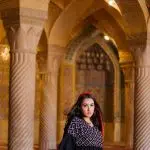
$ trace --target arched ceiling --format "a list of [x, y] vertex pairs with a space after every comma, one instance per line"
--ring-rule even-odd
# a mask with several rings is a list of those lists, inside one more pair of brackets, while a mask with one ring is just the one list
[[51, 2], [57, 5], [60, 9], [63, 9], [72, 1], [68, 0], [51, 0]]
[[73, 0], [64, 10], [60, 15], [56, 21], [50, 33], [49, 39], [49, 43], [52, 44], [61, 45], [59, 46], [65, 47], [69, 38], [69, 34], [70, 34], [72, 30], [78, 22], [78, 19], [79, 21], [81, 17], [82, 18], [87, 9], [91, 6], [94, 0], [83, 0], [81, 1], [77, 0]]
[[126, 22], [122, 15], [122, 12], [120, 15], [120, 12], [119, 12], [114, 8], [109, 5], [108, 6], [108, 2], [107, 4], [105, 1], [103, 10], [106, 10], [116, 21], [125, 32], [126, 32], [126, 30], [125, 26]]
[[[121, 13], [112, 7], [108, 5], [105, 0], [51, 0], [49, 3], [48, 19], [45, 25], [45, 32], [48, 39], [48, 44], [55, 44], [60, 46], [65, 47], [72, 38], [80, 33], [87, 24], [93, 24], [96, 28], [112, 37], [116, 42], [121, 49], [126, 47], [127, 41], [135, 35], [138, 35], [138, 41], [142, 34], [147, 32], [146, 23], [147, 23], [148, 13], [147, 6], [150, 6], [150, 0], [114, 0], [119, 7]], [[0, 40], [4, 39], [6, 35], [1, 21], [0, 23]]]
[[[13, 0], [9, 1], [1, 1], [0, 4], [0, 11], [1, 15], [0, 16], [2, 16], [4, 16], [1, 14], [3, 14], [8, 17], [7, 15], [11, 14], [13, 11], [14, 15], [13, 18], [11, 15], [10, 21], [12, 18], [16, 19], [20, 18], [19, 19], [21, 18], [17, 17], [25, 14], [21, 13], [27, 10], [32, 10], [32, 11], [28, 13], [31, 14], [35, 11], [36, 13], [38, 12], [42, 17], [46, 17], [41, 19], [46, 19], [47, 15], [48, 5], [49, 7], [49, 1], [51, 0], [37, 0], [39, 1], [35, 0]], [[4, 39], [8, 38], [6, 36], [6, 32], [4, 28], [2, 18], [0, 17], [0, 41], [3, 45], [2, 41], [8, 41]], [[7, 10], [8, 14], [6, 12]], [[1, 12], [4, 11], [3, 13]]]
[[128, 34], [139, 34], [145, 32], [146, 32], [146, 24], [145, 15], [142, 10], [142, 8], [139, 2], [141, 0], [137, 1], [139, 0], [115, 0], [115, 1], [119, 7], [121, 11], [126, 22], [127, 35]]
[[127, 49], [126, 36], [124, 31], [114, 18], [104, 9], [102, 9], [97, 12], [96, 12], [91, 16], [98, 22], [94, 24], [96, 25], [95, 26], [100, 30], [104, 29], [103, 30], [104, 34], [105, 33], [114, 39], [114, 40], [117, 44], [119, 49]]
[[148, 22], [149, 14], [148, 8], [148, 4], [147, 4], [146, 0], [138, 0], [139, 3], [142, 9], [145, 19], [146, 22]]
[[45, 31], [43, 29], [43, 31], [38, 44], [38, 51], [42, 52], [46, 52], [47, 50], [47, 39]]
[[56, 5], [57, 0], [55, 3], [51, 2], [49, 4], [48, 14], [48, 18], [45, 25], [45, 30], [47, 37], [47, 39], [53, 26], [55, 22], [59, 16], [62, 11], [62, 10], [59, 6], [58, 8], [58, 4]]
[[[65, 5], [63, 0], [57, 0], [57, 5], [55, 0], [55, 3], [57, 6], [58, 4], [62, 11], [53, 24], [49, 36], [49, 40], [48, 38], [49, 44], [61, 45], [59, 46], [65, 47], [71, 39], [71, 36], [74, 36], [78, 34], [76, 32], [80, 33], [80, 32], [84, 27], [86, 23], [89, 23], [88, 19], [91, 17], [94, 22], [92, 22], [100, 31], [104, 31], [113, 38], [119, 46], [121, 48], [125, 48], [127, 43], [125, 41], [132, 36], [132, 37], [135, 35], [139, 35], [147, 32], [146, 19], [147, 15], [145, 10], [145, 12], [142, 11], [147, 7], [143, 3], [139, 3], [140, 0], [124, 0], [126, 1], [120, 0], [115, 0], [116, 4], [118, 5], [121, 12], [121, 13], [112, 7], [107, 4], [104, 0], [101, 1], [97, 0], [84, 0], [80, 1], [76, 0], [68, 0], [66, 5]], [[61, 7], [60, 5], [61, 2]]]

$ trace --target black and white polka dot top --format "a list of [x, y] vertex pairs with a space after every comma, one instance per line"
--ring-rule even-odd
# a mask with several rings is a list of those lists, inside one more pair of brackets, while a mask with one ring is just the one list
[[71, 122], [68, 129], [68, 133], [64, 136], [62, 141], [60, 145], [60, 149], [58, 150], [102, 150], [102, 145], [103, 141], [102, 134], [97, 127], [94, 126], [92, 127], [82, 119], [77, 117], [74, 117]]

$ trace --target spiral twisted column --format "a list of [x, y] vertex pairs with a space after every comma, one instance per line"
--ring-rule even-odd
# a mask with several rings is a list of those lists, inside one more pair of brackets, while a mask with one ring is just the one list
[[9, 110], [10, 108], [9, 114], [10, 112], [9, 119], [10, 124], [9, 129], [9, 149], [12, 150], [32, 150], [33, 148], [33, 133], [34, 113], [34, 109], [35, 89], [35, 54], [21, 53], [12, 53], [11, 56], [10, 78], [10, 101]]
[[14, 9], [3, 10], [2, 13], [3, 22], [7, 32], [8, 39], [10, 46], [10, 90], [9, 98], [10, 96], [9, 103], [9, 133], [8, 150], [33, 150], [34, 130], [34, 114], [35, 92], [35, 83], [36, 61], [36, 48], [41, 35], [44, 24], [44, 20], [46, 19], [46, 12], [37, 11], [29, 8], [25, 9], [14, 8]]
[[137, 72], [136, 79], [136, 88], [135, 93], [136, 91], [135, 102], [135, 130], [134, 139], [135, 149], [137, 150], [141, 150], [143, 149], [148, 150], [150, 147], [150, 90], [149, 86], [150, 80], [150, 66], [142, 66], [144, 67], [140, 67], [136, 68], [136, 74]]
[[42, 90], [43, 94], [42, 93], [43, 97], [41, 105], [40, 120], [40, 150], [48, 150], [49, 148], [50, 141], [49, 137], [50, 137], [49, 127], [51, 124], [50, 120], [49, 122], [50, 109], [52, 109], [48, 107], [51, 105], [49, 103], [49, 90], [48, 92], [49, 88], [49, 83], [50, 73], [49, 75], [47, 71], [45, 78], [43, 82], [44, 83], [43, 86], [43, 92]]
[[47, 78], [44, 89], [44, 98], [42, 103], [41, 114], [40, 133], [40, 150], [56, 150], [57, 148], [57, 105], [58, 81], [58, 74], [61, 61], [63, 57], [64, 52], [64, 48], [54, 45], [49, 45], [48, 58], [48, 65], [47, 63], [48, 69], [47, 67], [48, 71]]
[[137, 48], [135, 52], [136, 63], [136, 67], [135, 74], [136, 72], [135, 81], [135, 101], [134, 106], [135, 110], [134, 127], [134, 149], [137, 150], [149, 150], [150, 148], [150, 90], [149, 86], [150, 80], [150, 66], [149, 53], [148, 51], [150, 47], [148, 44], [145, 50], [143, 49], [145, 48]]

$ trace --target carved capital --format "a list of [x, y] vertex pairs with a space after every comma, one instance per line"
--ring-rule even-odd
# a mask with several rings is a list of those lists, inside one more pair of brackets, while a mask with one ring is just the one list
[[61, 47], [57, 45], [49, 45], [48, 56], [48, 71], [53, 72], [58, 72], [60, 65], [61, 62], [64, 57], [65, 52], [65, 48], [63, 47]]
[[64, 54], [66, 49], [65, 48], [58, 45], [51, 44], [49, 45], [48, 46], [48, 54], [53, 55], [53, 54], [56, 55], [56, 54], [59, 55], [63, 55]]
[[129, 48], [134, 46], [137, 47], [138, 46], [139, 47], [143, 46], [146, 47], [147, 33], [145, 32], [141, 32], [143, 33], [132, 34], [128, 35], [127, 38], [128, 43], [130, 47]]
[[136, 66], [147, 65], [148, 65], [149, 62], [148, 59], [147, 60], [149, 54], [148, 54], [146, 49], [145, 44], [140, 44], [142, 45], [136, 44], [132, 44], [131, 46], [130, 44], [130, 49], [136, 63]]
[[28, 24], [21, 24], [23, 25], [11, 26], [11, 27], [7, 29], [7, 33], [8, 39], [10, 46], [11, 52], [15, 52], [32, 53], [36, 53], [36, 47], [39, 41], [41, 33], [43, 28], [42, 27], [30, 26], [26, 25]]
[[131, 44], [129, 48], [131, 51], [131, 52], [135, 53], [133, 52], [140, 51], [144, 51], [146, 46], [144, 45], [146, 44]]
[[2, 10], [2, 13], [1, 13], [4, 25], [5, 28], [7, 33], [9, 44], [10, 44], [11, 52], [21, 52], [34, 53], [37, 51], [35, 50], [38, 43], [43, 29], [44, 23], [47, 17], [47, 12], [42, 10], [38, 10], [27, 8], [12, 8], [10, 9], [6, 9]]
[[121, 114], [119, 112], [115, 112], [114, 115], [114, 122], [121, 122]]

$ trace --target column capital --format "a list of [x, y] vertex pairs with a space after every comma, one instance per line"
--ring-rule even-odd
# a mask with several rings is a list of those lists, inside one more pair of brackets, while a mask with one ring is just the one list
[[42, 26], [40, 27], [30, 26], [26, 24], [21, 24], [23, 25], [12, 26], [8, 29], [7, 30], [7, 35], [10, 46], [10, 52], [13, 53], [36, 53], [36, 48], [38, 44], [42, 31], [43, 27]]
[[131, 44], [130, 49], [133, 55], [136, 65], [136, 67], [141, 66], [150, 66], [150, 61], [149, 60], [150, 54], [148, 48], [149, 50], [149, 45], [142, 44], [140, 45], [132, 45]]
[[146, 46], [145, 44], [130, 44], [130, 45], [129, 49], [132, 50], [130, 51], [134, 53], [138, 51], [144, 51]]
[[137, 56], [138, 54], [143, 52], [145, 50], [146, 46], [147, 33], [145, 32], [141, 32], [143, 33], [139, 33], [130, 35], [127, 36], [127, 41], [129, 45], [129, 48], [134, 57], [135, 61], [137, 60]]
[[15, 53], [15, 52], [32, 53], [36, 53], [36, 47], [39, 41], [43, 28], [43, 26], [38, 26], [31, 24], [25, 24], [22, 22], [21, 22], [17, 24], [12, 24], [12, 26], [6, 27], [6, 30], [8, 39], [10, 46], [11, 52]]
[[49, 45], [48, 48], [48, 72], [53, 72], [57, 73], [55, 72], [59, 73], [58, 72], [60, 65], [61, 62], [64, 57], [65, 52], [65, 48], [63, 47], [58, 46], [60, 45]]
[[146, 47], [147, 33], [148, 32], [139, 32], [141, 33], [136, 33], [127, 35], [127, 41], [130, 47], [131, 46], [132, 48], [132, 46], [136, 46], [145, 45]]
[[52, 55], [50, 56], [55, 55], [64, 55], [66, 48], [59, 46], [60, 45], [49, 44], [48, 47], [48, 55]]
[[[44, 25], [45, 21], [47, 18], [47, 11], [49, 11], [45, 9], [45, 10], [26, 7], [17, 6], [15, 7], [10, 5], [11, 2], [7, 1], [6, 2], [6, 8], [2, 1], [2, 5], [4, 5], [4, 9], [1, 10], [1, 17], [3, 21], [4, 27], [6, 30], [7, 35], [10, 46], [11, 52], [15, 52], [32, 53], [36, 53], [36, 47], [39, 41]], [[31, 0], [31, 2], [33, 1], [35, 0]]]

